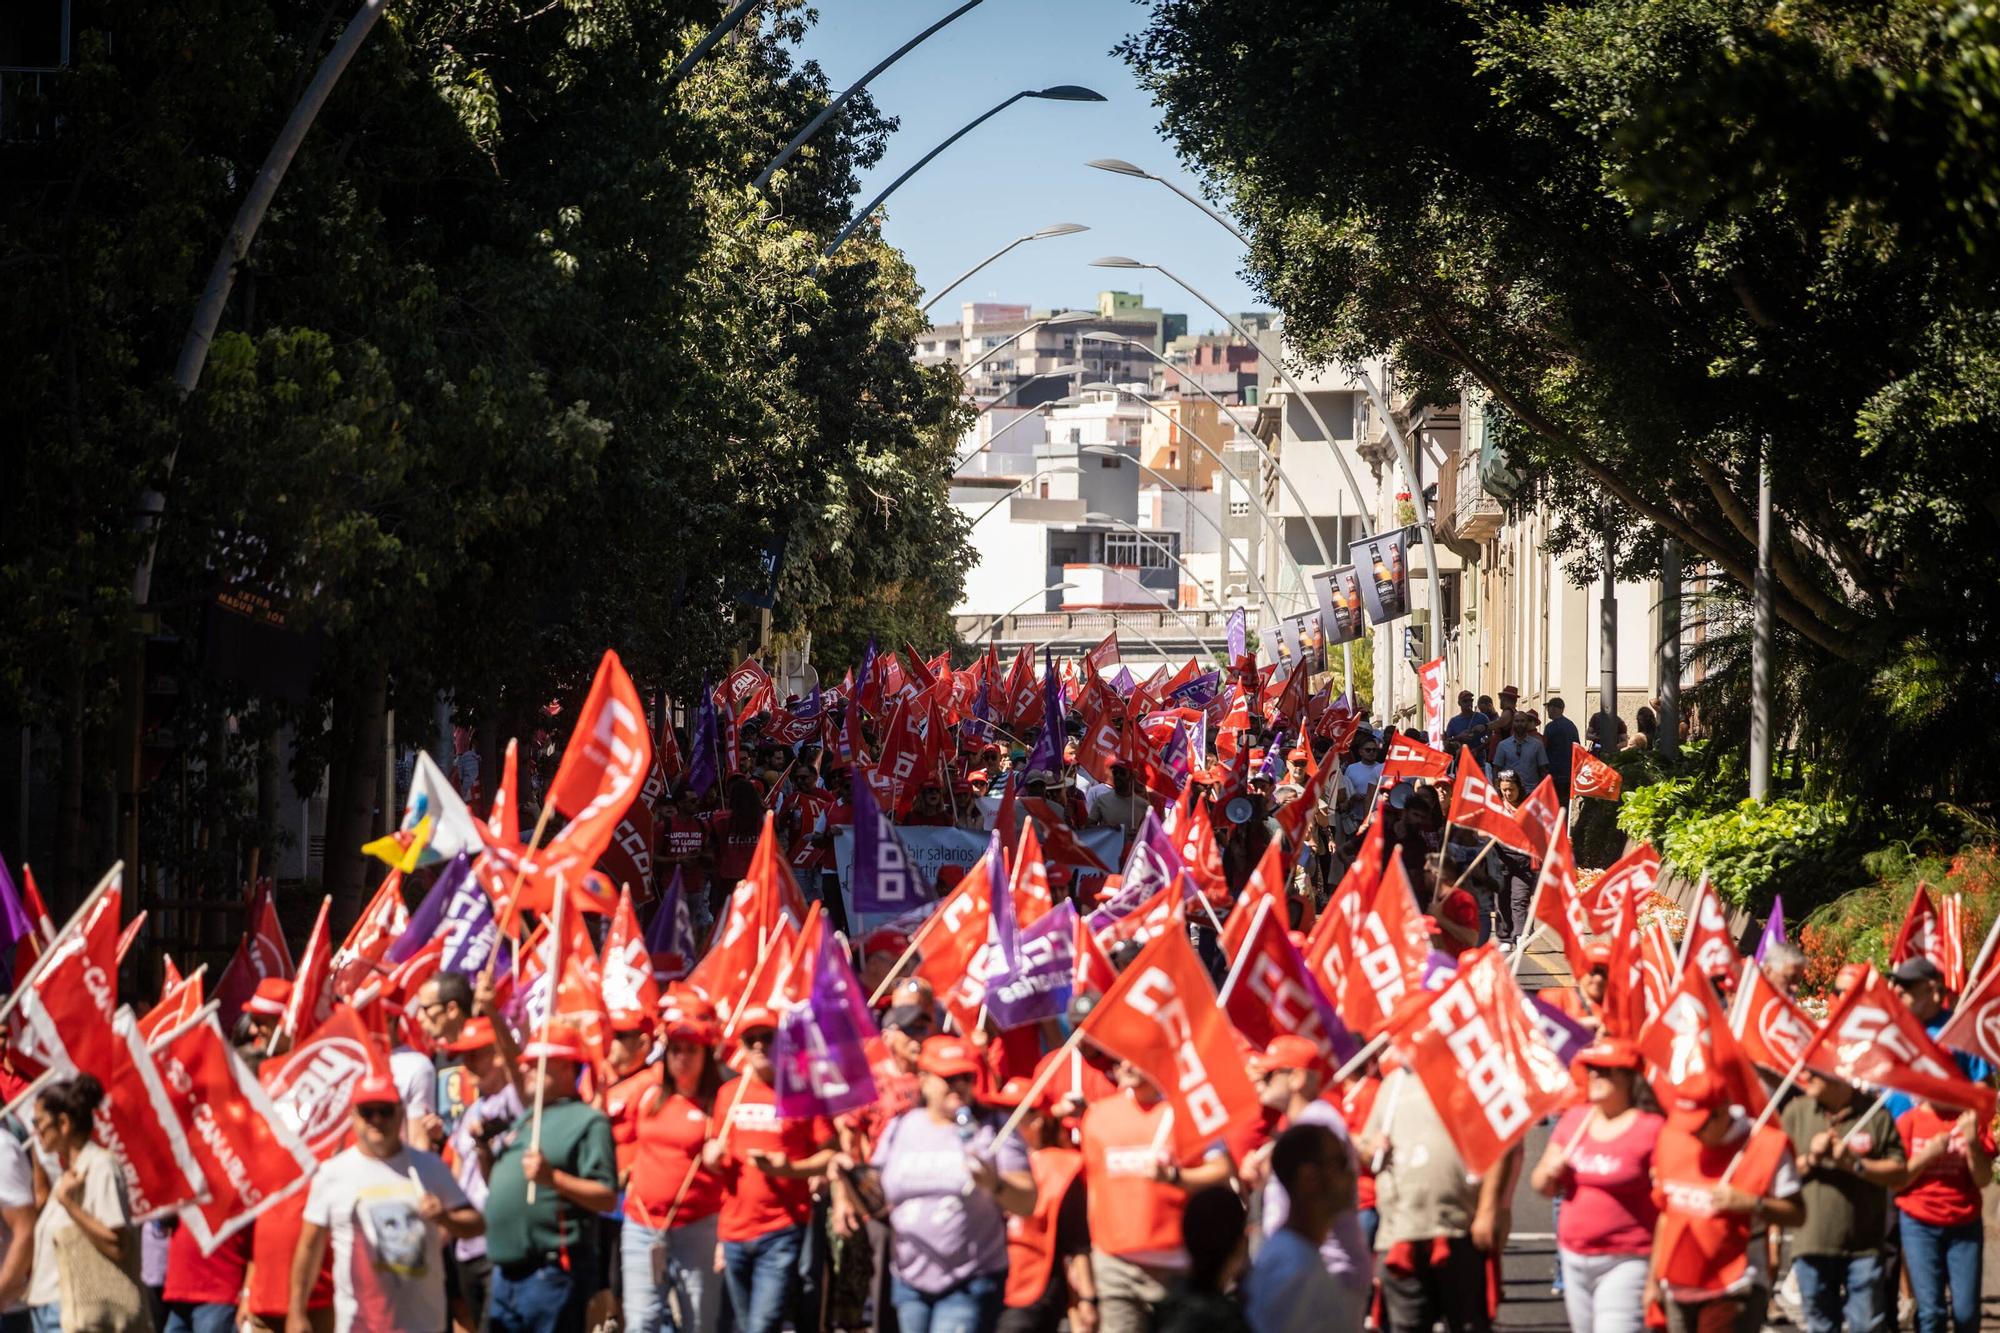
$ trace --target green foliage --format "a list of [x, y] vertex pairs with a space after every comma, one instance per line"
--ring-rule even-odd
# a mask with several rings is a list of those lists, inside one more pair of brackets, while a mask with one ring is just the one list
[[[1123, 49], [1161, 106], [1163, 126], [1253, 235], [1249, 276], [1285, 314], [1287, 341], [1311, 362], [1383, 357], [1414, 398], [1443, 403], [1475, 385], [1508, 410], [1507, 452], [1577, 577], [1594, 577], [1608, 513], [1622, 574], [1650, 573], [1665, 534], [1720, 576], [1706, 607], [1714, 659], [1703, 720], [1733, 744], [1746, 735], [1747, 628], [1741, 611], [1754, 564], [1758, 464], [1769, 464], [1780, 537], [1774, 548], [1782, 727], [1842, 791], [1868, 801], [2000, 795], [1966, 736], [2000, 731], [2000, 499], [1984, 477], [2000, 445], [2000, 255], [1996, 245], [2000, 6], [1903, 0], [1860, 6], [1825, 0], [1340, 0], [1306, 9], [1272, 0], [1158, 0], [1149, 27]], [[1334, 133], [1301, 132], [1300, 107]]]
[[1768, 908], [1772, 894], [1782, 892], [1798, 905], [1817, 901], [1852, 874], [1858, 863], [1864, 827], [1857, 810], [1849, 804], [1776, 797], [1762, 803], [1746, 799], [1724, 812], [1691, 816], [1671, 823], [1658, 847], [1663, 857], [1691, 876], [1706, 873], [1725, 902], [1755, 910]]
[[1887, 968], [1895, 939], [1919, 886], [1925, 887], [1935, 901], [1945, 893], [1960, 893], [1964, 907], [1964, 946], [1968, 968], [2000, 911], [2000, 859], [1991, 843], [1970, 844], [1949, 852], [1937, 844], [1894, 843], [1862, 858], [1870, 881], [1821, 905], [1807, 916], [1798, 934], [1809, 961], [1809, 978], [1829, 992], [1839, 966], [1852, 960]]

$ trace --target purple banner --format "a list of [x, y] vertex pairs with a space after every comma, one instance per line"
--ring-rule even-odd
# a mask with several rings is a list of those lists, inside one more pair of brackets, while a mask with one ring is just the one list
[[776, 1110], [781, 1119], [798, 1119], [837, 1115], [875, 1103], [878, 1095], [866, 1051], [866, 1041], [876, 1033], [866, 1007], [866, 998], [832, 929], [822, 930], [809, 1001], [787, 1011], [780, 1020], [772, 1053]]
[[1212, 671], [1197, 676], [1169, 693], [1166, 702], [1172, 706], [1194, 709], [1206, 709], [1213, 703], [1220, 693], [1222, 677], [1219, 672]]
[[655, 909], [646, 931], [645, 942], [651, 961], [654, 979], [661, 986], [686, 976], [695, 965], [698, 948], [681, 867], [677, 865], [665, 893]]
[[852, 769], [851, 786], [854, 821], [854, 853], [851, 882], [851, 901], [856, 914], [901, 913], [931, 896], [911, 869], [910, 858], [877, 801], [863, 767], [858, 764]]
[[1062, 747], [1066, 738], [1066, 712], [1062, 682], [1055, 665], [1052, 650], [1045, 650], [1044, 711], [1038, 738], [1025, 764], [1025, 773], [1045, 772], [1058, 773], [1062, 771]]
[[1003, 1031], [1062, 1015], [1068, 1003], [1074, 966], [1077, 913], [1073, 903], [1066, 899], [1024, 931], [1016, 931], [1010, 893], [996, 890], [991, 917], [985, 1003], [988, 1012]]
[[719, 758], [720, 735], [711, 691], [705, 678], [700, 692], [696, 716], [690, 739], [687, 785], [699, 799], [718, 783], [721, 777]]
[[1537, 995], [1526, 995], [1524, 1008], [1544, 1038], [1565, 1067], [1593, 1040], [1592, 1032]]
[[1774, 895], [1774, 902], [1754, 955], [1754, 960], [1761, 965], [1771, 947], [1788, 943], [1786, 933], [1781, 895]]
[[1136, 910], [1169, 884], [1185, 869], [1185, 861], [1153, 811], [1149, 810], [1135, 838], [1124, 868], [1120, 887], [1112, 899], [1088, 915], [1087, 921], [1093, 933], [1101, 933], [1118, 920]]
[[1227, 646], [1231, 664], [1245, 654], [1247, 645], [1247, 615], [1244, 608], [1238, 606], [1229, 613], [1226, 623]]
[[[446, 942], [439, 971], [475, 976], [484, 970], [501, 944], [491, 898], [476, 878], [468, 874], [461, 877], [443, 907], [441, 926]], [[457, 860], [465, 860], [463, 853]]]

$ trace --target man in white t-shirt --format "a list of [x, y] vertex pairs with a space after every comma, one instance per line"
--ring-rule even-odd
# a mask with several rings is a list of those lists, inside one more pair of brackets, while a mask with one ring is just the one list
[[357, 1084], [353, 1105], [355, 1144], [327, 1161], [313, 1177], [292, 1269], [288, 1333], [309, 1333], [308, 1300], [330, 1239], [334, 1252], [336, 1333], [443, 1333], [450, 1325], [440, 1236], [458, 1239], [482, 1234], [486, 1225], [438, 1156], [403, 1146], [404, 1106], [392, 1079], [370, 1074]]
[[402, 1103], [406, 1109], [406, 1137], [414, 1147], [432, 1151], [442, 1148], [442, 1144], [429, 1141], [422, 1123], [436, 1112], [436, 1065], [431, 1057], [406, 1046], [398, 1046], [390, 1054], [390, 1071]]
[[4, 1124], [0, 1124], [0, 1313], [19, 1311], [29, 1277], [37, 1216], [30, 1165], [25, 1149]]

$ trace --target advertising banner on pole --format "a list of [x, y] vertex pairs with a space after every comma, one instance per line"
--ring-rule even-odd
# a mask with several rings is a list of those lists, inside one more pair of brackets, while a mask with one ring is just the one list
[[1360, 593], [1370, 621], [1379, 624], [1405, 616], [1411, 611], [1408, 588], [1407, 528], [1382, 533], [1351, 544], [1350, 553], [1360, 577]]
[[1315, 572], [1310, 578], [1319, 608], [1324, 641], [1329, 647], [1353, 641], [1360, 637], [1365, 626], [1359, 577], [1353, 565]]

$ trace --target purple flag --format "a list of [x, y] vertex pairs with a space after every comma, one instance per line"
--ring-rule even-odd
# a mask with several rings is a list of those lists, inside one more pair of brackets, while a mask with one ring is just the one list
[[1755, 962], [1762, 964], [1771, 946], [1788, 944], [1781, 895], [1774, 895], [1774, 902], [1754, 955]]
[[832, 929], [822, 930], [809, 1000], [788, 1010], [781, 1018], [772, 1051], [776, 1112], [783, 1119], [831, 1117], [874, 1104], [878, 1095], [866, 1050], [866, 1041], [876, 1033], [867, 1009], [865, 996]]
[[695, 722], [690, 739], [690, 753], [688, 762], [687, 785], [699, 799], [718, 783], [720, 778], [718, 721], [708, 681], [704, 679], [700, 692]]
[[1195, 709], [1205, 709], [1214, 702], [1221, 689], [1221, 676], [1219, 672], [1210, 671], [1197, 676], [1169, 693], [1166, 701], [1173, 706]]
[[1087, 920], [1093, 933], [1101, 933], [1118, 920], [1138, 909], [1185, 870], [1185, 862], [1154, 812], [1149, 810], [1136, 835], [1124, 868], [1120, 887], [1112, 898], [1090, 914]]
[[1063, 767], [1062, 760], [1063, 746], [1066, 739], [1066, 711], [1060, 674], [1055, 667], [1052, 650], [1045, 649], [1044, 698], [1044, 713], [1037, 741], [1025, 764], [1025, 773], [1043, 772], [1060, 773]]
[[1275, 730], [1266, 748], [1264, 760], [1256, 776], [1268, 779], [1275, 785], [1281, 780], [1285, 772], [1284, 747], [1284, 733], [1282, 728]]
[[854, 822], [854, 847], [849, 894], [855, 914], [903, 912], [931, 895], [912, 870], [909, 857], [893, 827], [879, 805], [863, 767], [857, 763], [850, 773]]
[[1112, 690], [1118, 697], [1129, 699], [1137, 686], [1137, 681], [1128, 668], [1121, 663], [1120, 668], [1109, 683]]
[[1192, 752], [1188, 730], [1185, 726], [1176, 724], [1166, 745], [1159, 755], [1161, 766], [1171, 773], [1178, 783], [1185, 784], [1192, 767]]
[[462, 851], [448, 864], [410, 916], [405, 930], [392, 942], [385, 955], [385, 962], [392, 967], [405, 962], [436, 936], [444, 920], [447, 905], [470, 872], [469, 856]]
[[1244, 608], [1238, 607], [1230, 611], [1226, 622], [1227, 646], [1232, 664], [1246, 653], [1247, 629], [1247, 616]]
[[446, 942], [439, 971], [475, 975], [484, 970], [501, 945], [498, 927], [494, 918], [492, 900], [476, 878], [467, 874], [460, 879], [443, 908], [441, 926]]
[[1062, 1015], [1068, 1003], [1074, 966], [1077, 913], [1073, 902], [1066, 899], [1024, 931], [1016, 932], [1010, 892], [995, 891], [988, 946], [994, 955], [987, 968], [985, 1001], [988, 1012], [1003, 1031]]
[[685, 889], [682, 868], [676, 864], [671, 880], [647, 927], [645, 942], [651, 961], [655, 982], [662, 987], [687, 975], [696, 963], [698, 948]]
[[28, 916], [4, 860], [0, 858], [0, 988], [12, 992], [17, 979], [14, 974], [17, 948], [21, 943], [34, 935], [34, 925]]
[[1524, 995], [1524, 1008], [1565, 1068], [1592, 1040], [1594, 1034], [1538, 995]]

